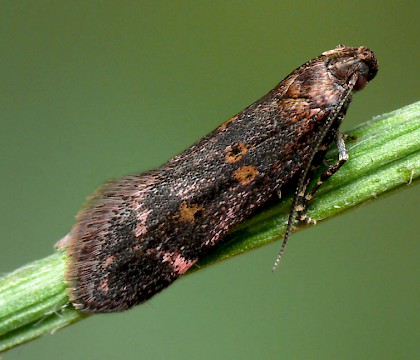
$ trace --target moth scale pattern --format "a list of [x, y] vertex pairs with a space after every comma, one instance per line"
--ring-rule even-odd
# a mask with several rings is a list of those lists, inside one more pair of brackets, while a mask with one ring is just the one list
[[[306, 206], [322, 182], [334, 173], [348, 159], [344, 141], [339, 129], [354, 93], [362, 88], [377, 75], [378, 65], [374, 53], [366, 47], [349, 47], [341, 45], [298, 67], [266, 95], [230, 119], [192, 146], [157, 169], [128, 176], [108, 182], [95, 192], [77, 216], [77, 222], [60, 246], [65, 248], [68, 256], [65, 280], [68, 285], [70, 300], [76, 308], [86, 313], [104, 313], [124, 310], [146, 301], [167, 287], [195, 264], [199, 259], [208, 254], [227, 232], [286, 187], [296, 189], [287, 229], [276, 267], [282, 256], [292, 227], [295, 223], [306, 219], [304, 213]], [[311, 190], [307, 185], [314, 175], [314, 169], [321, 165], [327, 150], [334, 141], [339, 149], [339, 161], [324, 172], [318, 182]]]

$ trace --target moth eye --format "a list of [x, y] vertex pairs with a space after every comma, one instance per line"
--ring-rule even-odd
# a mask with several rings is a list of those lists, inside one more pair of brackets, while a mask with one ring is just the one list
[[366, 85], [368, 81], [366, 75], [360, 73], [355, 84], [353, 88], [354, 91], [359, 91], [365, 88]]

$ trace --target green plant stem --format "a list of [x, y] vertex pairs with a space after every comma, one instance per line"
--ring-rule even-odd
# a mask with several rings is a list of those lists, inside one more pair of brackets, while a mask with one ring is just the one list
[[[308, 208], [308, 215], [313, 219], [319, 221], [330, 218], [367, 201], [375, 199], [393, 191], [409, 187], [418, 182], [420, 175], [420, 101], [388, 114], [382, 115], [352, 130], [347, 134], [358, 137], [356, 141], [348, 141], [350, 160], [329, 180], [320, 189]], [[7, 275], [0, 279], [0, 352], [11, 348], [47, 333], [52, 333], [62, 328], [87, 317], [72, 307], [68, 300], [64, 278], [66, 256], [64, 251], [58, 251], [52, 255], [29, 264]], [[213, 253], [202, 260], [192, 271], [195, 271], [209, 265], [261, 246], [281, 238], [285, 230], [290, 204], [290, 197], [285, 197], [282, 201], [264, 208], [257, 214], [234, 229]], [[333, 149], [327, 156], [327, 160], [335, 159], [337, 155]], [[305, 226], [299, 225], [295, 231]]]

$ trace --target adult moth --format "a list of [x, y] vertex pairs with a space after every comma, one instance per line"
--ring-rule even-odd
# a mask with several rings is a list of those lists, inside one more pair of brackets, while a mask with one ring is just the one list
[[[192, 146], [157, 169], [111, 181], [99, 188], [88, 201], [85, 208], [78, 214], [76, 223], [64, 242], [68, 256], [66, 279], [71, 300], [75, 307], [86, 313], [101, 313], [125, 310], [150, 298], [168, 286], [211, 250], [228, 231], [287, 186], [295, 187], [295, 195], [289, 218], [287, 231], [276, 266], [282, 255], [292, 226], [297, 221], [305, 220], [304, 212], [306, 205], [323, 181], [334, 173], [348, 159], [345, 144], [339, 129], [354, 92], [362, 89], [376, 76], [378, 65], [374, 53], [366, 47], [349, 47], [341, 45], [300, 66], [266, 95], [230, 119]], [[314, 175], [313, 170], [321, 164], [327, 150], [335, 140], [339, 150], [339, 161], [324, 172], [312, 190], [306, 187]]]

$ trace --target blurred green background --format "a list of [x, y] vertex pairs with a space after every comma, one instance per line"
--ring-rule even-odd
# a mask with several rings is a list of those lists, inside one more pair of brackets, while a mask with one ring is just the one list
[[[380, 65], [378, 76], [354, 101], [343, 126], [345, 130], [376, 115], [416, 101], [419, 96], [419, 1], [352, 1], [348, 2], [260, 1], [7, 1], [1, 1], [0, 22], [0, 218], [1, 230], [0, 271], [7, 272], [53, 252], [53, 244], [68, 232], [85, 197], [107, 179], [157, 167], [261, 96], [300, 64], [341, 43], [354, 46], [366, 45], [376, 52]], [[159, 296], [127, 313], [91, 317], [52, 336], [47, 336], [5, 354], [6, 359], [250, 359], [411, 359], [419, 355], [419, 303], [418, 188], [412, 188], [353, 211], [309, 230], [293, 235], [286, 255], [277, 273], [271, 274], [271, 266], [280, 246], [279, 242], [184, 278]]]

